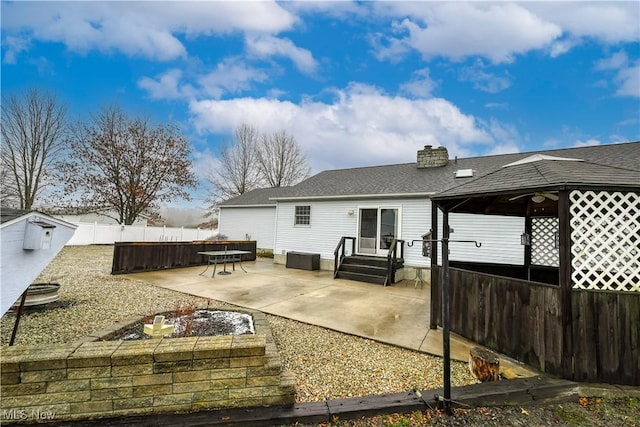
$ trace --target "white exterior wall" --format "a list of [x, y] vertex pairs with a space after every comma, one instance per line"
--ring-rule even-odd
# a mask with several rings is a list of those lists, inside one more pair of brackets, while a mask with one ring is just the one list
[[[1, 287], [0, 298], [2, 316], [6, 312], [36, 278], [47, 265], [64, 246], [74, 233], [75, 229], [71, 224], [67, 224], [50, 217], [38, 214], [34, 215], [28, 214], [15, 221], [10, 221], [2, 225], [1, 232], [1, 252], [0, 283]], [[56, 226], [52, 231], [50, 247], [46, 249], [39, 249], [27, 250], [23, 249], [23, 244], [26, 226], [28, 219], [32, 219], [36, 216], [45, 222]]]
[[247, 207], [241, 208], [225, 207], [221, 207], [219, 212], [218, 227], [219, 233], [226, 236], [230, 240], [255, 240], [257, 248], [264, 249], [273, 250], [274, 246], [274, 233], [276, 206], [268, 207]]
[[[278, 202], [276, 232], [274, 254], [283, 255], [290, 251], [320, 253], [321, 259], [334, 260], [333, 252], [342, 236], [358, 237], [358, 208], [378, 206], [387, 207], [398, 207], [401, 211], [400, 238], [406, 240], [404, 256], [406, 266], [430, 266], [431, 259], [423, 256], [421, 242], [415, 242], [411, 248], [407, 244], [412, 240], [418, 240], [431, 229], [431, 201], [427, 199], [404, 199], [382, 200], [378, 199], [351, 201]], [[471, 243], [450, 243], [450, 260], [523, 265], [524, 248], [520, 243], [520, 236], [524, 230], [524, 218], [500, 216], [489, 216], [462, 214], [451, 214], [449, 223], [454, 230], [451, 239], [477, 240], [483, 245], [478, 249]], [[295, 205], [311, 205], [311, 226], [294, 226]], [[439, 236], [442, 236], [442, 215], [439, 214]], [[353, 215], [349, 215], [348, 211], [353, 211]]]
[[[334, 251], [342, 236], [358, 237], [358, 208], [363, 207], [396, 207], [400, 209], [400, 216], [401, 220], [399, 238], [407, 240], [418, 239], [429, 230], [431, 225], [430, 201], [426, 199], [392, 199], [388, 200], [372, 199], [363, 200], [278, 202], [277, 209], [276, 241], [274, 250], [274, 254], [282, 255], [290, 251], [297, 251], [319, 253], [322, 259], [334, 260]], [[420, 243], [416, 243], [413, 247], [405, 247], [405, 259], [407, 265], [429, 265], [430, 260], [422, 256]], [[295, 205], [311, 205], [311, 224], [307, 226], [294, 226]]]
[[[458, 214], [449, 214], [449, 225], [454, 231], [450, 238], [454, 240], [475, 240], [481, 243], [481, 247], [477, 249], [473, 243], [450, 243], [450, 260], [520, 265], [524, 264], [524, 246], [520, 244], [520, 237], [524, 230], [524, 218], [490, 215]], [[442, 236], [442, 216], [439, 212], [440, 236]]]

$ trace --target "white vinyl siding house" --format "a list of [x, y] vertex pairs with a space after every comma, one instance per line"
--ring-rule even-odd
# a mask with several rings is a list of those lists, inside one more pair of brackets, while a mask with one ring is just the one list
[[258, 249], [269, 250], [274, 250], [276, 207], [276, 202], [271, 198], [286, 191], [289, 187], [255, 189], [219, 204], [218, 225], [219, 234], [225, 236], [230, 240], [255, 240]]
[[[421, 237], [431, 230], [432, 208], [431, 198], [445, 191], [473, 182], [514, 162], [523, 160], [532, 153], [517, 153], [477, 157], [449, 159], [445, 147], [435, 148], [427, 146], [417, 152], [417, 162], [409, 163], [323, 171], [293, 186], [281, 189], [277, 193], [262, 191], [240, 196], [223, 204], [220, 232], [231, 238], [243, 238], [249, 233], [246, 222], [255, 222], [259, 215], [253, 207], [269, 204], [274, 207], [274, 218], [261, 219], [260, 228], [266, 232], [272, 225], [274, 262], [286, 264], [286, 253], [291, 251], [321, 254], [321, 269], [333, 269], [334, 252], [342, 236], [357, 238], [355, 254], [385, 257], [389, 239], [393, 237], [404, 240], [404, 265], [408, 267], [429, 267], [431, 259], [422, 255]], [[450, 260], [472, 262], [523, 265], [525, 248], [519, 239], [525, 230], [524, 220], [517, 216], [480, 216], [465, 214], [450, 214], [449, 222], [454, 231], [450, 238], [454, 240], [476, 240], [482, 247], [467, 243], [450, 242]], [[636, 151], [639, 143], [628, 143], [543, 151], [538, 154], [577, 158], [617, 167], [632, 169], [636, 168], [632, 156], [618, 155]], [[246, 215], [237, 217], [234, 222], [226, 222], [223, 215], [233, 207], [241, 207], [246, 210]], [[439, 213], [438, 236], [442, 238], [442, 217]], [[350, 251], [351, 242], [347, 242], [346, 247]]]
[[275, 212], [275, 206], [264, 206], [262, 207], [228, 207], [220, 210], [219, 214], [218, 225], [221, 234], [225, 235], [228, 240], [255, 240], [257, 248], [261, 249], [272, 250], [274, 242]]
[[[298, 251], [316, 253], [320, 254], [322, 260], [332, 262], [334, 258], [334, 251], [342, 236], [358, 237], [358, 212], [362, 209], [369, 209], [377, 207], [398, 209], [400, 215], [399, 222], [400, 229], [397, 238], [407, 240], [418, 239], [430, 229], [430, 201], [426, 198], [408, 198], [406, 199], [374, 199], [319, 201], [308, 202], [294, 201], [278, 201], [276, 213], [276, 229], [274, 254], [278, 255], [275, 261], [284, 263], [284, 255], [291, 251]], [[419, 242], [411, 247], [405, 246], [405, 264], [415, 266], [429, 266], [430, 259], [422, 256], [421, 246]], [[311, 220], [309, 226], [301, 227], [295, 224], [296, 207], [306, 205], [311, 207]], [[324, 262], [324, 267], [328, 269], [328, 263]]]

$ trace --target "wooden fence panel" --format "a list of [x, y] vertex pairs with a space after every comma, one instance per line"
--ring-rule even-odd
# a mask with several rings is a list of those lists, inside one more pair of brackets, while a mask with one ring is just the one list
[[[451, 330], [482, 345], [486, 346], [530, 365], [554, 374], [559, 374], [562, 348], [559, 303], [559, 288], [505, 277], [491, 275], [450, 268], [450, 308]], [[441, 317], [439, 312], [436, 318], [441, 325]], [[436, 286], [441, 285], [439, 277], [436, 281]]]
[[573, 331], [575, 375], [576, 381], [604, 382], [631, 385], [640, 385], [640, 294], [629, 292], [610, 292], [573, 290], [572, 295]]
[[242, 261], [252, 261], [256, 259], [256, 241], [197, 241], [195, 242], [118, 242], [114, 244], [114, 251], [112, 269], [112, 274], [118, 274], [186, 267], [206, 264], [206, 258], [198, 253], [203, 251], [228, 250], [248, 250], [250, 254], [242, 255]]

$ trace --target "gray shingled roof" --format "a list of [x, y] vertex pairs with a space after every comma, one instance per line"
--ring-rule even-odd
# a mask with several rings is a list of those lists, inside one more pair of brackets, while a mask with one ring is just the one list
[[542, 160], [533, 162], [504, 167], [478, 178], [440, 193], [433, 199], [442, 199], [473, 195], [488, 195], [512, 192], [521, 192], [531, 190], [555, 190], [563, 188], [580, 187], [640, 188], [640, 170], [632, 170], [586, 162], [555, 160]]
[[270, 198], [272, 198], [282, 194], [286, 194], [290, 187], [277, 187], [273, 188], [267, 188], [255, 189], [234, 198], [224, 201], [218, 205], [222, 207], [231, 207], [240, 206], [244, 207], [259, 206], [275, 206], [276, 202]]
[[[366, 197], [387, 197], [415, 195], [430, 196], [458, 186], [498, 170], [508, 164], [525, 158], [536, 153], [558, 157], [577, 158], [596, 164], [637, 171], [640, 170], [640, 142], [593, 146], [467, 158], [451, 159], [446, 167], [418, 169], [415, 162], [411, 163], [324, 171], [313, 176], [292, 187], [282, 188], [272, 194], [265, 192], [273, 189], [253, 190], [261, 192], [257, 194], [248, 193], [223, 203], [222, 207], [259, 205], [266, 204], [265, 197], [273, 204], [274, 200], [347, 198]], [[455, 178], [454, 173], [460, 169], [471, 169], [475, 171], [473, 178]], [[606, 179], [609, 169], [602, 178]], [[526, 179], [519, 182], [526, 185]], [[557, 171], [562, 174], [568, 171]]]
[[[414, 194], [434, 194], [467, 182], [474, 178], [454, 178], [455, 171], [461, 169], [475, 169], [474, 177], [482, 176], [498, 169], [505, 165], [529, 157], [532, 152], [458, 159], [449, 161], [447, 166], [436, 168], [417, 169], [416, 163], [324, 171], [292, 187], [278, 199], [297, 198], [309, 198], [363, 196], [384, 196]], [[639, 170], [640, 166], [640, 143], [630, 143], [584, 147], [536, 152], [559, 157], [577, 158], [601, 164]]]

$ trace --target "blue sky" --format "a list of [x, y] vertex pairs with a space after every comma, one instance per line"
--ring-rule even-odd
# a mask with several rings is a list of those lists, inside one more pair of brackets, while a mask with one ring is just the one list
[[[158, 122], [176, 122], [192, 144], [195, 168], [200, 177], [215, 165], [218, 146], [240, 124], [247, 123], [266, 133], [283, 129], [294, 136], [306, 154], [314, 173], [329, 169], [415, 161], [416, 151], [426, 145], [447, 146], [451, 155], [460, 157], [640, 140], [640, 4], [636, 2], [360, 2], [217, 2], [211, 1], [189, 2], [2, 2], [2, 93], [19, 93], [34, 86], [52, 91], [66, 104], [72, 119], [85, 119], [105, 105], [117, 103], [132, 115], [143, 114]], [[198, 194], [207, 191], [204, 183]]]

